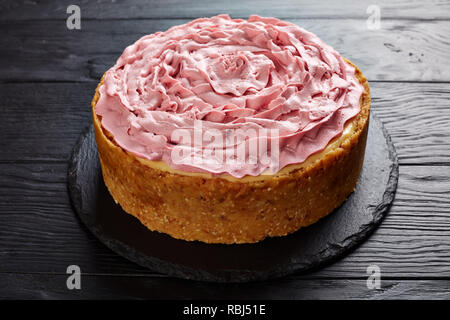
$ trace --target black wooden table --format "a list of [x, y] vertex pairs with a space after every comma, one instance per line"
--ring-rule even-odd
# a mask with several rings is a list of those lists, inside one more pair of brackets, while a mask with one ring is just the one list
[[[0, 8], [0, 298], [208, 298], [333, 299], [450, 298], [450, 2], [442, 1], [311, 1], [231, 1], [161, 1], [17, 1], [1, 0]], [[175, 279], [146, 270], [116, 255], [99, 242], [80, 222], [71, 207], [66, 184], [68, 158], [78, 136], [91, 121], [90, 101], [99, 78], [115, 61], [125, 47], [140, 37], [198, 17], [214, 15], [227, 12], [233, 17], [247, 18], [252, 13], [289, 20], [313, 32], [359, 66], [371, 82], [373, 101], [372, 111], [384, 123], [396, 146], [400, 164], [400, 178], [394, 205], [381, 225], [369, 239], [344, 258], [312, 272], [264, 282], [241, 284], [214, 284]], [[81, 8], [81, 30], [69, 30], [66, 25], [67, 7], [73, 3]], [[66, 285], [68, 265], [78, 265], [81, 269], [81, 290], [69, 290]], [[369, 289], [366, 284], [367, 267], [376, 264], [381, 270], [381, 289]], [[380, 29], [373, 27], [373, 14], [379, 8], [381, 13]]]

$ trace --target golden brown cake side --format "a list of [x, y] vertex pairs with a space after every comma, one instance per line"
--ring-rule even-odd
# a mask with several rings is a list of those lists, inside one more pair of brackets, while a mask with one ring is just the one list
[[109, 132], [102, 128], [100, 120], [94, 110], [99, 97], [98, 86], [92, 104], [93, 120], [104, 181], [115, 201], [119, 203], [125, 211], [136, 217], [151, 230], [167, 233], [176, 238], [187, 240], [197, 240], [209, 243], [249, 243], [259, 241], [269, 236], [283, 236], [309, 225], [330, 213], [344, 201], [356, 186], [363, 163], [370, 111], [370, 92], [368, 82], [356, 66], [356, 76], [365, 89], [360, 99], [361, 111], [357, 116], [347, 122], [351, 132], [345, 136], [335, 138], [333, 146], [309, 158], [303, 163], [289, 166], [274, 175], [264, 175], [239, 179], [228, 176], [215, 177], [208, 174], [183, 173], [176, 170], [165, 169], [159, 163], [139, 158], [115, 144]]

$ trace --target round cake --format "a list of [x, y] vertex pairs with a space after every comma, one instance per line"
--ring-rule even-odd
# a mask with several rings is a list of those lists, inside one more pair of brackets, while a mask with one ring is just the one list
[[316, 222], [342, 204], [355, 188], [363, 165], [370, 110], [370, 95], [368, 82], [358, 68], [315, 35], [291, 23], [252, 15], [248, 20], [230, 18], [227, 14], [210, 18], [203, 18], [143, 37], [125, 49], [115, 65], [105, 73], [97, 88], [92, 102], [93, 120], [104, 182], [113, 198], [128, 213], [134, 216], [150, 230], [162, 232], [179, 239], [228, 244], [257, 242], [267, 237], [283, 236]]

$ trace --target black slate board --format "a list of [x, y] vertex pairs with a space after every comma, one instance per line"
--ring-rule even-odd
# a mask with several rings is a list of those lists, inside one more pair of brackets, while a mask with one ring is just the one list
[[243, 282], [273, 278], [297, 272], [303, 272], [322, 265], [341, 256], [361, 242], [375, 229], [387, 212], [394, 198], [398, 177], [398, 162], [396, 153], [390, 138], [379, 120], [371, 116], [364, 166], [355, 192], [334, 212], [310, 227], [304, 228], [288, 236], [267, 239], [256, 244], [226, 245], [189, 242], [172, 238], [167, 235], [150, 231], [135, 218], [122, 210], [109, 194], [103, 181], [97, 152], [94, 132], [92, 125], [83, 133], [74, 148], [69, 167], [68, 178], [68, 186], [73, 206], [81, 219], [91, 232], [113, 251], [122, 256], [154, 271], [181, 278], [221, 282]]

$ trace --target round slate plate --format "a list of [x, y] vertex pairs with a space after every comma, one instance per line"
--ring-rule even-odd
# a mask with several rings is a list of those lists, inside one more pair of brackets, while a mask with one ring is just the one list
[[366, 238], [376, 227], [387, 212], [393, 200], [398, 180], [398, 161], [392, 142], [380, 122], [376, 118], [371, 117], [364, 165], [356, 191], [338, 208], [331, 214], [317, 223], [284, 237], [270, 238], [255, 244], [225, 245], [177, 240], [167, 235], [150, 231], [135, 218], [123, 211], [119, 205], [115, 203], [105, 187], [101, 174], [93, 127], [89, 127], [82, 135], [74, 148], [70, 163], [68, 175], [69, 190], [73, 205], [80, 218], [92, 233], [114, 252], [138, 264], [154, 271], [181, 278], [221, 282], [242, 282], [279, 277], [295, 272], [305, 271], [341, 256]]

